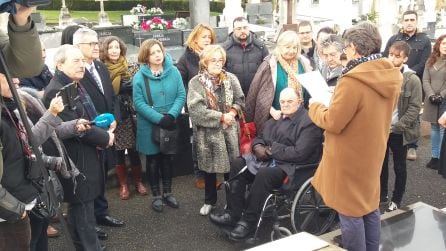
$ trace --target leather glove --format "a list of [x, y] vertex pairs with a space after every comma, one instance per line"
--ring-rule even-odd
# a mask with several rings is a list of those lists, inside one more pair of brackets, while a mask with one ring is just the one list
[[267, 146], [260, 144], [258, 144], [253, 147], [253, 152], [257, 159], [261, 161], [268, 161], [271, 157], [272, 156], [268, 154]]
[[175, 120], [173, 116], [169, 114], [165, 114], [163, 118], [161, 119], [159, 123], [160, 127], [167, 130], [171, 130], [175, 129]]
[[429, 96], [429, 100], [432, 104], [437, 105], [441, 104], [443, 100], [443, 97], [440, 95], [437, 94]]

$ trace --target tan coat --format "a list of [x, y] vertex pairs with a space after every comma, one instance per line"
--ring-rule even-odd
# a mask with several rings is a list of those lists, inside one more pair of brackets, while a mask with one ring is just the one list
[[390, 128], [392, 113], [396, 105], [402, 82], [402, 75], [398, 68], [393, 67], [392, 63], [386, 59], [379, 59], [360, 64], [347, 73], [338, 82], [331, 103], [328, 108], [320, 103], [314, 103], [310, 105], [309, 114], [314, 123], [325, 130], [325, 140], [322, 159], [312, 182], [317, 191], [321, 194], [326, 204], [341, 214], [352, 217], [361, 217], [379, 208], [380, 182], [380, 175]]
[[422, 120], [432, 123], [437, 123], [439, 116], [439, 106], [432, 104], [429, 100], [430, 95], [440, 94], [444, 98], [446, 98], [446, 59], [438, 58], [436, 63], [432, 67], [426, 66], [424, 70], [423, 78], [422, 82], [423, 84], [423, 89], [425, 94], [424, 105], [423, 109]]

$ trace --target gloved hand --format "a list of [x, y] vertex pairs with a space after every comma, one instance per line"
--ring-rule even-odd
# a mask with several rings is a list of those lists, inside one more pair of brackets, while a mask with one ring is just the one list
[[168, 130], [174, 130], [176, 125], [175, 124], [175, 119], [172, 115], [168, 114], [165, 114], [163, 118], [160, 120], [159, 125], [162, 128]]
[[65, 164], [62, 158], [62, 157], [49, 156], [45, 154], [42, 153], [42, 159], [45, 165], [45, 167], [49, 169], [50, 170], [59, 171], [64, 164]]
[[255, 146], [254, 144], [253, 150], [252, 148], [254, 154], [258, 160], [263, 161], [268, 161], [270, 158], [271, 160], [270, 150], [268, 153], [268, 147], [264, 145], [260, 144], [256, 144]]
[[438, 94], [434, 94], [434, 95], [429, 96], [429, 100], [432, 104], [437, 105], [441, 104], [443, 100], [443, 97], [442, 96]]

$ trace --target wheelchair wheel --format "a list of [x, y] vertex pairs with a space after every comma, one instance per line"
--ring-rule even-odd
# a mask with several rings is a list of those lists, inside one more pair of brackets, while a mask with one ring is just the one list
[[326, 232], [334, 222], [337, 214], [336, 211], [326, 206], [321, 197], [314, 188], [311, 183], [312, 178], [309, 178], [299, 189], [294, 198], [291, 213], [291, 221], [294, 231], [298, 232], [305, 231], [314, 235], [320, 235]]
[[293, 235], [292, 234], [292, 232], [286, 228], [284, 227], [278, 227], [277, 229], [273, 229], [271, 233], [271, 241], [277, 240], [285, 237]]

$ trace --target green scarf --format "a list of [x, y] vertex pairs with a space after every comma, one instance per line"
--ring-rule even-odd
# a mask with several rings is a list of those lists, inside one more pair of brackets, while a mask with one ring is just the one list
[[122, 56], [121, 55], [116, 63], [114, 63], [108, 60], [105, 60], [105, 63], [110, 73], [110, 77], [112, 81], [112, 83], [113, 89], [115, 94], [118, 95], [120, 90], [122, 80], [127, 80], [131, 79], [131, 76], [128, 71], [128, 63], [126, 59]]

